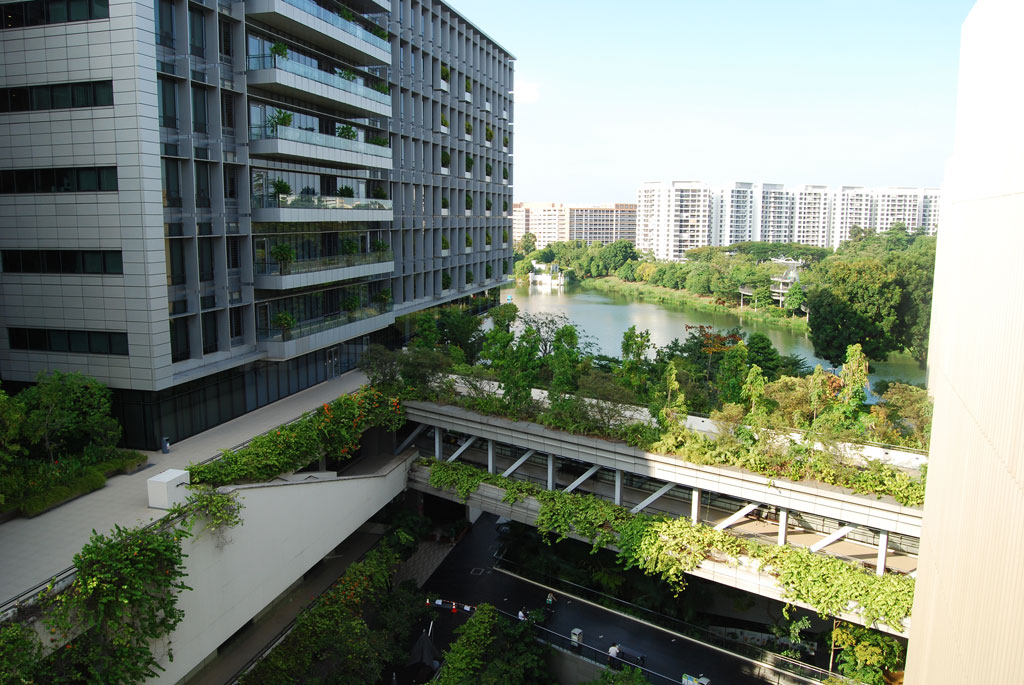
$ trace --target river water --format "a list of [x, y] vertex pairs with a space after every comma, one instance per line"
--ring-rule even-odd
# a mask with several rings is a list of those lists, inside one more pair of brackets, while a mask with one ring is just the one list
[[[623, 333], [634, 324], [638, 330], [649, 330], [653, 344], [664, 346], [676, 338], [683, 339], [687, 336], [686, 325], [709, 325], [721, 330], [738, 326], [748, 334], [756, 332], [766, 335], [782, 355], [796, 354], [804, 358], [811, 367], [820, 363], [826, 370], [832, 367], [827, 361], [815, 357], [812, 344], [806, 336], [784, 328], [776, 328], [759, 322], [745, 321], [741, 317], [729, 312], [714, 313], [694, 310], [682, 306], [640, 301], [620, 294], [603, 293], [581, 288], [545, 289], [535, 287], [519, 286], [502, 290], [502, 302], [510, 296], [522, 313], [563, 313], [594, 342], [602, 354], [618, 357]], [[872, 362], [870, 380], [887, 379], [916, 384], [925, 383], [926, 374], [908, 354], [894, 354], [885, 362]]]

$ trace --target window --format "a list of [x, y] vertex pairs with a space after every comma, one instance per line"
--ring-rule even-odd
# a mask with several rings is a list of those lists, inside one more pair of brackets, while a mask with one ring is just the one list
[[171, 354], [173, 362], [183, 361], [190, 357], [190, 353], [188, 317], [175, 319], [170, 321]]
[[184, 240], [167, 240], [166, 261], [166, 266], [168, 285], [180, 285], [186, 283], [186, 274], [184, 244]]
[[177, 128], [177, 110], [176, 83], [172, 80], [158, 77], [158, 101], [160, 122], [160, 126], [171, 128]]
[[198, 241], [199, 249], [199, 261], [200, 281], [204, 282], [214, 280], [215, 273], [214, 266], [214, 258], [213, 239], [201, 239]]
[[195, 176], [196, 206], [207, 208], [211, 206], [210, 193], [210, 165], [202, 162], [194, 162]]
[[117, 180], [116, 167], [76, 167], [74, 168], [46, 169], [28, 169], [0, 171], [0, 194], [117, 191]]
[[210, 354], [217, 351], [218, 342], [216, 312], [208, 312], [201, 315], [202, 328], [203, 354]]
[[224, 195], [226, 199], [238, 199], [238, 170], [236, 167], [225, 165], [223, 170], [224, 182]]
[[22, 350], [83, 353], [126, 356], [129, 354], [127, 334], [122, 332], [66, 330], [53, 329], [8, 328], [10, 350]]
[[244, 335], [243, 312], [243, 308], [238, 307], [236, 308], [232, 308], [229, 313], [230, 327], [230, 337], [233, 339], [242, 337]]
[[190, 54], [199, 57], [205, 57], [205, 16], [202, 11], [189, 9], [189, 42]]
[[4, 29], [98, 19], [105, 19], [109, 17], [108, 0], [31, 0], [27, 2], [19, 2], [2, 5], [2, 25]]
[[229, 237], [226, 239], [227, 255], [227, 267], [230, 269], [236, 269], [240, 268], [240, 242], [242, 240], [238, 237]]
[[192, 86], [192, 103], [193, 131], [203, 133], [208, 132], [207, 99], [207, 92], [202, 86]]
[[[221, 17], [219, 20], [219, 32], [218, 36], [219, 42], [219, 51], [222, 58], [229, 58], [233, 55], [232, 32], [232, 24]], [[224, 61], [230, 62], [230, 59]]]
[[235, 128], [234, 96], [226, 90], [221, 92], [221, 107], [222, 127], [229, 128]]
[[181, 194], [179, 164], [178, 160], [164, 158], [162, 166], [163, 207], [181, 207], [182, 203]]
[[174, 48], [174, 13], [173, 0], [157, 0], [156, 11], [156, 40], [157, 44], [167, 47]]

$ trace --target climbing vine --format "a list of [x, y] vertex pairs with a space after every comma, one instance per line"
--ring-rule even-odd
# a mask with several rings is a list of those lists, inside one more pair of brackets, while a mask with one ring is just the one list
[[182, 516], [182, 528], [193, 534], [196, 523], [203, 522], [203, 527], [200, 532], [208, 531], [216, 535], [222, 534], [226, 529], [243, 524], [241, 512], [245, 505], [238, 499], [238, 492], [222, 493], [206, 484], [188, 485], [190, 493], [185, 503], [171, 508], [169, 516]]
[[460, 685], [476, 681], [476, 676], [484, 665], [484, 656], [494, 638], [495, 627], [500, 618], [495, 608], [489, 604], [481, 604], [467, 622], [456, 631], [460, 633], [459, 638], [451, 644], [448, 651], [444, 653], [445, 664], [437, 680], [438, 685]]
[[[483, 482], [506, 489], [505, 501], [517, 501], [524, 496], [534, 497], [541, 505], [535, 526], [545, 536], [554, 535], [558, 541], [572, 534], [590, 541], [596, 550], [602, 547], [617, 548], [619, 561], [626, 569], [636, 567], [648, 574], [659, 576], [678, 590], [685, 588], [686, 576], [707, 560], [736, 564], [745, 559], [753, 560], [765, 572], [776, 578], [787, 600], [801, 602], [815, 608], [820, 614], [839, 615], [845, 612], [859, 613], [868, 625], [881, 620], [898, 631], [909, 616], [913, 602], [914, 578], [893, 574], [877, 575], [856, 564], [795, 547], [771, 545], [741, 538], [702, 524], [694, 524], [686, 518], [672, 518], [661, 515], [632, 514], [625, 508], [589, 495], [542, 490], [538, 486], [488, 473], [472, 465], [427, 459], [419, 462], [430, 468], [430, 484], [436, 488], [454, 491], [465, 501]], [[508, 493], [514, 489], [516, 500], [511, 500]]]

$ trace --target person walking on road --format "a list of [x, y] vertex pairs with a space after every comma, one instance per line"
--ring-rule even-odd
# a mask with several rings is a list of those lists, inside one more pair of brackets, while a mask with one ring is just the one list
[[619, 646], [617, 643], [613, 643], [608, 650], [608, 664], [614, 668], [618, 669], [620, 666], [618, 655], [619, 655]]
[[518, 619], [522, 621], [526, 620], [527, 617], [525, 607], [524, 607], [519, 610], [518, 615]]

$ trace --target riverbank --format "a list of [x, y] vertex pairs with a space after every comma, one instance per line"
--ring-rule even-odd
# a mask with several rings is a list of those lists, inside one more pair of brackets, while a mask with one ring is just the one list
[[806, 318], [773, 316], [749, 307], [730, 306], [718, 304], [710, 298], [695, 295], [682, 291], [649, 284], [623, 281], [615, 277], [606, 277], [597, 279], [586, 279], [578, 281], [580, 287], [601, 292], [625, 295], [646, 301], [686, 307], [709, 313], [728, 313], [736, 316], [743, 320], [755, 321], [766, 325], [789, 330], [804, 335], [809, 331]]

